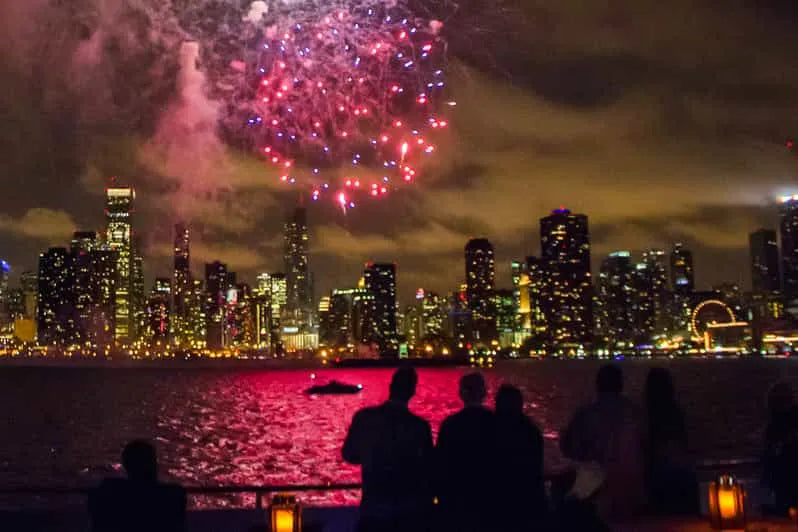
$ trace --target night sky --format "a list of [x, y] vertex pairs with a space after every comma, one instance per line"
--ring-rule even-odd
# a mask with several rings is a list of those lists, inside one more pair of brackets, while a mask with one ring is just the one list
[[[449, 136], [415, 187], [374, 203], [364, 203], [344, 216], [330, 202], [311, 204], [312, 257], [317, 296], [330, 288], [353, 285], [366, 260], [397, 261], [400, 293], [404, 300], [419, 286], [444, 292], [463, 282], [463, 246], [470, 236], [486, 236], [496, 247], [499, 284], [509, 284], [509, 260], [539, 253], [538, 219], [560, 205], [589, 215], [594, 266], [611, 250], [665, 247], [681, 240], [694, 250], [698, 288], [729, 280], [749, 286], [747, 233], [761, 226], [776, 227], [775, 196], [798, 190], [798, 155], [785, 148], [785, 141], [798, 133], [798, 8], [793, 1], [620, 0], [594, 3], [581, 0], [462, 2], [454, 12], [450, 2], [413, 0], [427, 8], [448, 10], [446, 34], [450, 44], [449, 85], [458, 103]], [[218, 105], [205, 91], [206, 71], [180, 68], [180, 34], [172, 20], [187, 0], [31, 0], [0, 3], [0, 178], [0, 254], [17, 272], [35, 268], [38, 252], [51, 245], [66, 245], [74, 229], [103, 229], [103, 189], [112, 174], [138, 189], [136, 228], [144, 245], [147, 278], [170, 275], [171, 231], [173, 222], [185, 218], [193, 229], [192, 260], [196, 273], [204, 262], [219, 259], [250, 281], [258, 271], [281, 271], [281, 221], [296, 199], [261, 162], [222, 143], [215, 130]]]

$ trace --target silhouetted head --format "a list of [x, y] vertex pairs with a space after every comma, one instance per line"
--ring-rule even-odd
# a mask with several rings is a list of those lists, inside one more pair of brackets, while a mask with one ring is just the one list
[[501, 415], [519, 415], [523, 413], [523, 398], [522, 393], [519, 388], [509, 384], [502, 384], [496, 394], [495, 401], [495, 406], [496, 414]]
[[794, 397], [792, 387], [789, 382], [781, 381], [771, 387], [768, 394], [768, 408], [771, 418], [785, 413], [794, 408]]
[[417, 382], [417, 375], [415, 369], [409, 366], [404, 366], [397, 369], [393, 375], [390, 385], [389, 392], [389, 396], [391, 400], [407, 403], [415, 394]]
[[649, 409], [671, 404], [675, 401], [674, 388], [671, 373], [666, 368], [657, 367], [650, 370], [647, 377], [645, 389], [645, 395], [646, 403]]
[[611, 396], [620, 395], [623, 390], [623, 374], [621, 368], [614, 364], [604, 364], [598, 371], [596, 381], [597, 392], [601, 396]]
[[459, 385], [459, 395], [465, 406], [478, 406], [482, 404], [486, 395], [486, 387], [484, 378], [480, 373], [475, 372], [464, 375], [460, 380]]
[[127, 444], [124, 449], [122, 455], [122, 463], [129, 479], [134, 481], [145, 482], [155, 482], [157, 479], [157, 462], [155, 449], [149, 442], [142, 440], [134, 440]]

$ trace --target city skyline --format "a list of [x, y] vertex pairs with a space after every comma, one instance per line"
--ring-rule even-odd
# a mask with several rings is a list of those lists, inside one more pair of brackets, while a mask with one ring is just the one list
[[[366, 260], [395, 261], [400, 266], [399, 294], [405, 301], [419, 285], [441, 292], [452, 283], [450, 272], [459, 270], [462, 245], [470, 237], [487, 236], [495, 246], [497, 265], [537, 251], [537, 218], [561, 204], [591, 217], [594, 273], [602, 255], [617, 249], [668, 248], [681, 241], [694, 252], [697, 286], [706, 287], [728, 280], [748, 286], [747, 232], [759, 227], [775, 227], [772, 198], [793, 191], [798, 160], [786, 144], [798, 131], [794, 97], [798, 74], [789, 68], [795, 38], [796, 6], [782, 1], [769, 8], [713, 5], [682, 1], [646, 10], [629, 1], [603, 7], [570, 1], [489, 13], [465, 10], [448, 23], [452, 67], [446, 79], [459, 104], [452, 110], [450, 133], [413, 187], [343, 213], [328, 202], [307, 205], [315, 235], [311, 244], [317, 294], [350, 283]], [[11, 263], [14, 277], [34, 267], [39, 250], [68, 240], [74, 230], [103, 227], [95, 204], [109, 175], [138, 190], [137, 214], [150, 281], [171, 262], [173, 223], [184, 221], [192, 227], [195, 264], [223, 257], [232, 268], [252, 279], [259, 271], [281, 271], [281, 224], [296, 201], [296, 193], [261, 163], [221, 141], [214, 126], [219, 103], [206, 91], [209, 71], [188, 64], [180, 73], [180, 43], [124, 39], [133, 24], [119, 11], [92, 18], [84, 32], [71, 32], [66, 8], [43, 11], [37, 4], [0, 7], [9, 40], [1, 45], [6, 62], [0, 94], [13, 114], [0, 144], [6, 194], [0, 200], [0, 255]], [[476, 47], [465, 37], [475, 20], [486, 27], [485, 39]], [[127, 43], [124, 62], [110, 57], [106, 40]], [[507, 268], [497, 267], [497, 286], [510, 286]], [[57, 40], [35, 28], [63, 28]], [[37, 75], [39, 65], [49, 73], [45, 84]], [[696, 29], [684, 38], [684, 19]], [[153, 20], [153, 35], [164, 25]]]
[[[223, 256], [216, 256], [212, 261], [204, 261], [200, 258], [188, 260], [188, 252], [179, 248], [181, 231], [185, 240], [182, 245], [187, 246], [188, 233], [192, 231], [190, 224], [178, 220], [172, 228], [170, 256], [147, 256], [134, 249], [142, 237], [138, 230], [131, 230], [125, 215], [122, 233], [117, 234], [130, 248], [130, 268], [136, 269], [135, 258], [144, 269], [144, 294], [160, 276], [174, 277], [179, 263], [180, 269], [190, 268], [188, 275], [193, 279], [204, 279], [205, 265], [219, 261], [254, 286], [259, 275], [265, 272], [278, 272], [284, 274], [296, 260], [307, 278], [303, 280], [306, 293], [312, 293], [314, 305], [323, 296], [338, 288], [353, 285], [362, 273], [362, 264], [381, 261], [395, 264], [401, 273], [397, 276], [397, 300], [402, 304], [411, 303], [418, 289], [430, 290], [436, 293], [450, 292], [466, 281], [466, 276], [457, 277], [456, 271], [446, 278], [429, 275], [430, 282], [411, 284], [404, 278], [400, 262], [383, 253], [367, 255], [341, 283], [335, 284], [321, 272], [321, 276], [309, 263], [315, 263], [313, 240], [315, 231], [312, 220], [308, 220], [307, 208], [298, 205], [287, 209], [284, 218], [280, 221], [281, 231], [274, 246], [276, 255], [263, 263], [274, 264], [274, 268], [250, 268], [236, 269], [231, 261]], [[681, 270], [683, 262], [667, 264], [668, 287], [677, 291], [681, 288], [676, 277], [682, 277], [687, 290], [708, 290], [726, 283], [734, 283], [746, 291], [756, 287], [750, 263], [754, 235], [763, 232], [777, 234], [776, 246], [781, 242], [781, 226], [785, 209], [790, 213], [796, 196], [786, 195], [774, 199], [770, 206], [773, 220], [771, 225], [750, 228], [744, 235], [746, 247], [741, 253], [741, 264], [733, 264], [731, 269], [737, 274], [732, 278], [723, 278], [716, 271], [714, 276], [702, 275], [703, 265], [694, 258], [694, 250], [685, 242], [673, 242], [664, 246], [649, 245], [639, 248], [623, 246], [604, 252], [593, 241], [593, 231], [591, 222], [588, 258], [592, 278], [598, 275], [606, 258], [620, 252], [645, 260], [645, 255], [652, 250], [666, 251], [668, 261], [676, 260], [671, 251], [684, 249], [689, 263], [685, 272]], [[520, 258], [540, 256], [543, 244], [533, 243], [531, 249], [502, 260], [502, 255], [507, 256], [507, 250], [495, 249], [495, 290], [512, 288], [512, 263]], [[77, 240], [92, 235], [114, 248], [113, 235], [109, 228], [120, 227], [118, 220], [109, 208], [110, 203], [103, 212], [107, 226], [89, 230], [84, 228], [74, 231], [65, 243], [55, 242], [52, 247], [74, 247], [80, 244]], [[114, 178], [110, 187], [106, 188], [106, 202], [119, 200], [117, 196], [131, 194], [134, 198], [125, 197], [121, 210], [135, 212], [131, 206], [138, 196], [134, 188], [127, 188]], [[31, 268], [21, 269], [4, 260], [8, 269], [4, 277], [5, 281], [15, 286], [19, 284], [23, 273], [36, 270], [36, 264]], [[570, 213], [570, 209], [560, 206], [539, 217], [540, 221], [559, 213]], [[779, 254], [776, 274], [780, 280], [785, 265], [783, 258]], [[488, 234], [479, 237], [469, 236], [465, 241], [487, 239], [492, 246], [494, 241]], [[191, 246], [203, 249], [204, 243], [192, 235]], [[320, 290], [314, 287], [317, 278], [322, 286]], [[462, 256], [457, 259], [460, 263], [457, 268], [462, 271]], [[716, 280], [701, 283], [702, 277]], [[289, 253], [293, 248], [296, 259], [292, 259]]]

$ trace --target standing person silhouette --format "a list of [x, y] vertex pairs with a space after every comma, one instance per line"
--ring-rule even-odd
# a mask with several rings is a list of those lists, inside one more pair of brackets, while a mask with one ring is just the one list
[[666, 514], [697, 514], [699, 510], [698, 484], [689, 456], [686, 424], [683, 410], [676, 401], [671, 373], [666, 368], [652, 368], [647, 377], [645, 389], [645, 400], [646, 430], [645, 439], [646, 479], [649, 502], [654, 510]]
[[464, 405], [460, 411], [447, 417], [443, 422], [439, 432], [436, 450], [438, 473], [438, 493], [440, 508], [441, 528], [454, 532], [489, 532], [500, 529], [500, 524], [492, 520], [496, 513], [494, 501], [500, 489], [496, 484], [496, 421], [494, 413], [483, 406], [486, 390], [484, 378], [480, 373], [471, 373], [462, 377], [459, 384], [459, 395]]
[[503, 492], [502, 530], [508, 532], [525, 532], [545, 529], [547, 524], [547, 505], [543, 477], [543, 438], [540, 429], [523, 411], [523, 395], [517, 387], [504, 383], [499, 389], [495, 397], [497, 452], [496, 472], [497, 476], [497, 487]]
[[431, 473], [433, 442], [429, 423], [409, 411], [408, 404], [416, 391], [417, 377], [415, 370], [410, 367], [402, 367], [395, 372], [390, 383], [389, 399], [381, 405], [360, 410], [354, 416], [343, 446], [342, 455], [346, 462], [362, 466], [362, 481], [363, 485], [358, 532], [422, 532], [428, 529], [433, 499], [431, 485]]
[[774, 385], [769, 392], [768, 397], [769, 418], [765, 434], [763, 465], [764, 466], [763, 481], [773, 493], [775, 506], [767, 509], [776, 514], [786, 515], [790, 507], [798, 504], [798, 438], [798, 407], [795, 402], [793, 390], [789, 382], [783, 381]]
[[623, 372], [616, 364], [606, 364], [599, 369], [596, 380], [597, 397], [594, 402], [578, 410], [565, 430], [561, 433], [560, 446], [564, 456], [592, 468], [596, 466], [601, 468], [605, 480], [596, 500], [599, 515], [606, 521], [623, 520], [637, 516], [645, 504], [642, 416], [639, 410], [630, 400], [623, 396]]
[[145, 530], [155, 532], [183, 532], [185, 528], [186, 494], [184, 489], [177, 485], [158, 482], [156, 450], [149, 442], [142, 440], [134, 440], [126, 445], [122, 454], [122, 464], [127, 474], [127, 479], [106, 479], [89, 494], [89, 508], [92, 532], [131, 532]]

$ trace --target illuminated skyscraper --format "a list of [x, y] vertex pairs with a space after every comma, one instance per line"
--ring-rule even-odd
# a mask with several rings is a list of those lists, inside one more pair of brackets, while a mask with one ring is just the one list
[[170, 313], [169, 308], [171, 297], [171, 292], [170, 279], [166, 278], [156, 278], [154, 284], [153, 288], [148, 299], [146, 312], [147, 322], [146, 338], [151, 345], [164, 346], [168, 345], [169, 341], [170, 325]]
[[38, 280], [37, 273], [32, 271], [25, 271], [21, 273], [20, 284], [22, 289], [24, 302], [24, 318], [36, 320], [36, 309], [38, 293]]
[[672, 289], [675, 294], [682, 295], [690, 294], [694, 291], [695, 287], [693, 263], [693, 256], [691, 251], [687, 249], [680, 243], [675, 243], [670, 256], [671, 278]]
[[205, 276], [206, 298], [205, 310], [206, 320], [207, 347], [211, 349], [220, 349], [225, 346], [224, 335], [226, 308], [226, 301], [228, 286], [228, 278], [227, 265], [217, 261], [205, 265]]
[[466, 295], [469, 309], [471, 313], [471, 338], [476, 342], [489, 343], [498, 338], [496, 326], [495, 281], [495, 266], [493, 245], [486, 239], [482, 238], [470, 239], [465, 248]]
[[378, 344], [382, 356], [396, 356], [396, 336], [397, 332], [396, 309], [396, 266], [391, 263], [367, 263], [364, 272], [365, 289], [372, 298], [367, 307], [368, 339]]
[[794, 196], [781, 197], [779, 209], [782, 265], [782, 291], [787, 309], [792, 315], [798, 306], [798, 195]]
[[629, 251], [618, 251], [609, 254], [601, 263], [598, 282], [599, 304], [598, 315], [599, 333], [608, 340], [610, 346], [623, 348], [631, 344], [633, 336], [633, 270]]
[[543, 310], [546, 319], [547, 335], [554, 349], [562, 353], [576, 354], [591, 343], [593, 331], [593, 293], [590, 266], [590, 248], [587, 216], [582, 214], [573, 214], [569, 209], [559, 208], [540, 220], [542, 270], [546, 280]]
[[646, 265], [651, 284], [651, 295], [653, 303], [654, 321], [654, 334], [664, 334], [668, 328], [669, 319], [668, 312], [669, 300], [667, 260], [665, 251], [661, 249], [648, 249], [643, 252], [643, 258], [642, 262]]
[[252, 311], [254, 315], [254, 327], [255, 333], [254, 344], [261, 348], [270, 346], [272, 316], [271, 305], [271, 276], [267, 273], [262, 273], [257, 276], [257, 283], [253, 292], [253, 306]]
[[635, 346], [652, 346], [657, 323], [657, 296], [656, 285], [659, 280], [659, 272], [653, 269], [650, 263], [644, 261], [636, 264], [631, 278], [632, 300], [632, 336]]
[[496, 318], [497, 330], [501, 347], [507, 347], [513, 345], [514, 341], [514, 335], [516, 324], [516, 311], [515, 300], [513, 290], [509, 289], [499, 289], [494, 291], [494, 296], [497, 320]]
[[134, 304], [133, 300], [134, 254], [132, 236], [132, 216], [135, 193], [131, 187], [108, 187], [106, 191], [106, 207], [105, 211], [107, 224], [106, 243], [109, 248], [117, 253], [115, 319], [115, 337], [117, 341], [126, 342], [132, 340], [136, 330]]
[[307, 222], [307, 210], [303, 207], [297, 207], [284, 225], [284, 262], [287, 286], [287, 308], [291, 311], [298, 311], [307, 325], [312, 308], [311, 282], [308, 267], [308, 252], [309, 238]]
[[8, 279], [10, 271], [10, 267], [7, 261], [0, 259], [0, 331], [2, 331], [11, 324], [10, 300], [8, 283]]
[[174, 228], [173, 287], [172, 327], [174, 339], [179, 345], [188, 341], [189, 334], [188, 315], [188, 300], [191, 289], [190, 254], [190, 237], [188, 228], [182, 223], [177, 223]]
[[779, 273], [779, 254], [776, 230], [762, 228], [749, 235], [749, 241], [752, 282], [752, 289], [755, 294], [771, 294], [779, 291], [780, 284]]
[[39, 297], [38, 304], [38, 344], [43, 345], [65, 345], [70, 343], [74, 328], [73, 309], [70, 290], [72, 285], [70, 262], [70, 256], [66, 248], [50, 248], [47, 252], [40, 254], [38, 276], [39, 283], [38, 290]]
[[189, 293], [187, 297], [187, 340], [191, 347], [205, 347], [207, 339], [207, 324], [205, 304], [206, 300], [203, 281], [195, 279], [191, 281]]

